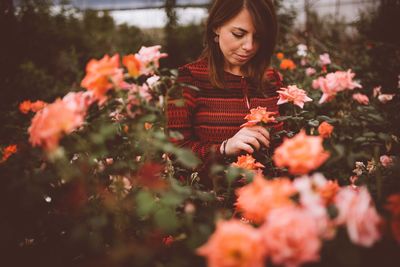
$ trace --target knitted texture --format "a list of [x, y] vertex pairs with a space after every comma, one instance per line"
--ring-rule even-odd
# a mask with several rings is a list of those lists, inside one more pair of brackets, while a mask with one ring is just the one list
[[[202, 59], [179, 68], [178, 82], [192, 85], [200, 89], [197, 91], [186, 86], [182, 86], [182, 93], [185, 103], [182, 107], [175, 106], [176, 99], [169, 99], [167, 107], [167, 127], [169, 132], [176, 131], [183, 135], [183, 140], [171, 139], [172, 142], [180, 146], [189, 148], [205, 163], [213, 158], [212, 155], [220, 157], [220, 146], [223, 141], [233, 136], [240, 130], [240, 126], [245, 122], [244, 117], [249, 113], [251, 109], [259, 106], [266, 107], [268, 111], [274, 112], [278, 112], [278, 105], [277, 107], [278, 96], [276, 92], [282, 85], [282, 80], [280, 74], [271, 68], [267, 72], [267, 76], [271, 86], [269, 87], [268, 94], [265, 96], [243, 77], [226, 72], [224, 72], [224, 76], [226, 88], [222, 89], [214, 88], [209, 80], [207, 61]], [[282, 130], [282, 123], [270, 124], [276, 130]]]

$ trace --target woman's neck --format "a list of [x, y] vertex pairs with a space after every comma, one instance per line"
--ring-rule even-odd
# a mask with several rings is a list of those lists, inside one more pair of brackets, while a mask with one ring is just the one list
[[241, 71], [240, 67], [231, 68], [225, 67], [224, 66], [224, 71], [232, 74], [238, 76], [244, 76], [242, 70]]

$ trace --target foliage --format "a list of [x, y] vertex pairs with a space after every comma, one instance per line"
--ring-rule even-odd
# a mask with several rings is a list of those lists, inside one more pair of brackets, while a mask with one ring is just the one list
[[[81, 20], [68, 8], [52, 16], [45, 1], [37, 6], [26, 0], [21, 10], [5, 18], [19, 34], [11, 34], [6, 46], [16, 45], [20, 52], [7, 54], [10, 64], [5, 66], [3, 84], [9, 90], [1, 100], [14, 110], [9, 114], [2, 139], [0, 169], [2, 184], [0, 195], [0, 245], [5, 265], [76, 266], [104, 265], [109, 266], [206, 266], [205, 259], [196, 254], [225, 252], [215, 246], [214, 238], [231, 219], [245, 226], [247, 231], [231, 231], [222, 246], [234, 244], [229, 238], [240, 232], [245, 241], [256, 231], [265, 230], [261, 223], [272, 209], [277, 225], [286, 216], [298, 214], [301, 219], [291, 226], [278, 232], [282, 236], [297, 228], [295, 234], [322, 245], [321, 249], [295, 263], [301, 264], [321, 257], [320, 261], [306, 266], [396, 266], [399, 236], [395, 233], [399, 228], [398, 173], [400, 166], [398, 157], [400, 132], [397, 125], [400, 100], [395, 62], [388, 59], [397, 55], [392, 45], [397, 41], [381, 36], [373, 38], [382, 40], [371, 48], [365, 46], [374, 30], [364, 30], [361, 37], [338, 36], [335, 26], [329, 26], [332, 32], [326, 31], [323, 44], [309, 35], [305, 46], [298, 46], [305, 36], [289, 32], [294, 13], [280, 14], [286, 24], [281, 32], [279, 52], [273, 60], [273, 66], [281, 71], [286, 86], [280, 90], [281, 116], [275, 118], [263, 108], [260, 121], [268, 125], [276, 120], [285, 122], [284, 131], [271, 133], [278, 150], [261, 150], [256, 160], [249, 155], [239, 157], [235, 164], [212, 166], [210, 176], [214, 187], [209, 188], [199, 181], [196, 167], [199, 161], [192, 153], [169, 142], [169, 138], [179, 138], [179, 133], [165, 133], [165, 104], [169, 96], [180, 94], [175, 70], [159, 67], [159, 47], [143, 48], [137, 53], [128, 55], [131, 51], [151, 42], [151, 38], [134, 27], [116, 26], [108, 14], [86, 11]], [[170, 60], [180, 62], [192, 59], [201, 48], [201, 29], [196, 25], [174, 28], [176, 47], [189, 51]], [[325, 236], [317, 241], [303, 232], [311, 218], [300, 216], [305, 208], [315, 216], [323, 212], [323, 219], [333, 223], [334, 232], [332, 240]], [[317, 81], [336, 71], [346, 71], [350, 68], [356, 73], [345, 86], [321, 102], [323, 91]], [[304, 154], [314, 157], [302, 161], [309, 169], [291, 168], [296, 156], [301, 160]], [[378, 28], [382, 13], [368, 22], [363, 21], [358, 27]], [[337, 41], [358, 49], [354, 52], [336, 49], [328, 40]], [[347, 219], [356, 223], [352, 230], [341, 220], [354, 202], [361, 206], [347, 213]], [[122, 64], [118, 54], [98, 60], [89, 60], [118, 50], [123, 55]], [[367, 234], [367, 241], [354, 237], [355, 230], [364, 229]], [[296, 209], [280, 214], [278, 208], [283, 202]], [[27, 102], [17, 110], [15, 102], [42, 99], [48, 103]], [[388, 71], [376, 68], [375, 62], [382, 63], [388, 61]], [[245, 168], [263, 168], [265, 177]], [[292, 85], [293, 99], [281, 92]], [[320, 207], [322, 196], [330, 198], [330, 203]], [[321, 177], [337, 180], [341, 188], [331, 181], [321, 182]], [[266, 265], [279, 264], [279, 260], [268, 258]], [[352, 201], [339, 201], [335, 196], [351, 197]], [[368, 97], [368, 105], [365, 98], [354, 97], [359, 92]], [[313, 222], [323, 223], [322, 217], [313, 217]], [[248, 123], [258, 123], [252, 113]], [[334, 128], [322, 128], [323, 123], [329, 123]], [[383, 50], [385, 56], [382, 61], [377, 57]], [[288, 187], [281, 191], [280, 180]], [[284, 160], [277, 164], [277, 154]], [[321, 185], [329, 185], [328, 190], [322, 190]], [[391, 206], [386, 202], [391, 194]], [[230, 254], [235, 259], [242, 254]], [[303, 153], [295, 153], [298, 146]], [[264, 253], [257, 246], [254, 251]], [[331, 56], [328, 64], [326, 52]]]

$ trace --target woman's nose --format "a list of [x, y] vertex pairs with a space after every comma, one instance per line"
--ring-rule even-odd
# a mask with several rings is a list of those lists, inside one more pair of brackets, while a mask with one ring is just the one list
[[245, 39], [242, 45], [242, 49], [247, 50], [245, 51], [250, 51], [254, 49], [255, 44], [254, 43], [254, 38], [250, 36], [246, 38]]

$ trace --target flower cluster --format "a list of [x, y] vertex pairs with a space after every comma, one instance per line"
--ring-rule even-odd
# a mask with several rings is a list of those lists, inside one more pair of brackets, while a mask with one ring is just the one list
[[[21, 112], [26, 113], [31, 110], [36, 113], [28, 130], [30, 136], [29, 140], [33, 146], [43, 146], [47, 151], [51, 151], [58, 147], [59, 141], [64, 134], [69, 134], [83, 125], [89, 106], [96, 102], [101, 106], [108, 100], [107, 95], [110, 90], [115, 89], [123, 89], [128, 91], [127, 115], [133, 117], [139, 112], [132, 107], [140, 104], [139, 99], [149, 102], [153, 98], [149, 92], [151, 87], [158, 81], [159, 77], [155, 76], [149, 77], [145, 83], [138, 85], [134, 83], [130, 84], [124, 80], [124, 70], [120, 65], [120, 56], [117, 54], [111, 57], [106, 54], [101, 60], [91, 59], [86, 67], [86, 74], [80, 85], [88, 90], [85, 92], [69, 93], [61, 99], [57, 99], [54, 103], [47, 104], [41, 101], [37, 101], [33, 103], [26, 101], [20, 104], [20, 108]], [[138, 53], [134, 55], [129, 55], [123, 58], [123, 63], [130, 75], [136, 77], [142, 75], [146, 75], [153, 74], [155, 69], [159, 66], [159, 59], [165, 57], [166, 53], [159, 53], [160, 46], [154, 46], [152, 47], [142, 47]], [[116, 110], [110, 114], [113, 119], [117, 121], [121, 120], [125, 116], [121, 114], [121, 110]]]
[[312, 85], [314, 89], [320, 89], [323, 94], [319, 102], [321, 104], [331, 100], [335, 97], [337, 93], [346, 90], [352, 90], [356, 88], [361, 88], [362, 86], [353, 80], [355, 74], [348, 70], [347, 72], [341, 71], [337, 71], [333, 73], [329, 73], [324, 77], [320, 77], [313, 81]]
[[[381, 219], [378, 215], [366, 188], [355, 190], [348, 187], [339, 188], [336, 182], [327, 181], [322, 174], [318, 174], [296, 178], [293, 182], [286, 178], [276, 178], [272, 180], [266, 180], [259, 172], [253, 182], [236, 191], [238, 198], [235, 206], [245, 218], [256, 224], [256, 227], [233, 219], [229, 221], [219, 222], [215, 231], [208, 241], [197, 250], [198, 254], [207, 258], [208, 266], [262, 266], [268, 257], [275, 264], [285, 266], [299, 266], [304, 263], [318, 261], [323, 240], [329, 240], [334, 237], [339, 227], [346, 227], [350, 240], [354, 243], [366, 247], [371, 246], [382, 237], [379, 228]], [[338, 216], [330, 216], [329, 210], [336, 206]]]

